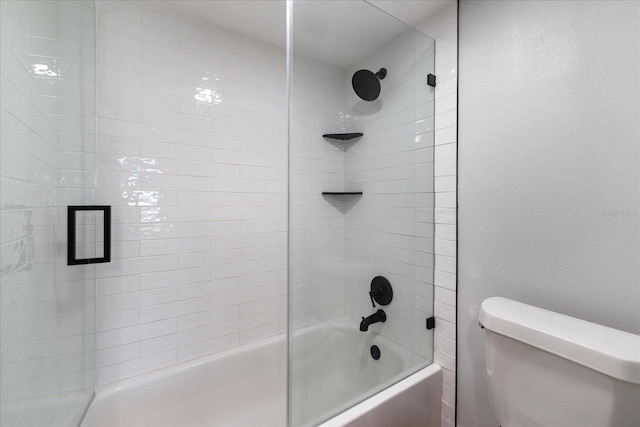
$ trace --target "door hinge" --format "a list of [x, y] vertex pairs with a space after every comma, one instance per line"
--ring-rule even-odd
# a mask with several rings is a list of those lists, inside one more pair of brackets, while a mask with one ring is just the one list
[[434, 318], [433, 316], [426, 319], [426, 329], [430, 330], [435, 328], [435, 316]]

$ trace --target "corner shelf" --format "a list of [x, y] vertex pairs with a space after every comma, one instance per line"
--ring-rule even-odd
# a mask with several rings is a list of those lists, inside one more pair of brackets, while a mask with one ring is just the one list
[[[363, 133], [358, 132], [356, 133], [343, 133], [323, 134], [324, 138], [333, 140], [338, 141], [342, 141], [346, 142], [363, 136]], [[322, 192], [322, 196], [340, 196], [338, 197], [347, 196], [362, 196], [363, 192], [328, 192]]]
[[322, 195], [333, 195], [342, 196], [357, 195], [361, 195], [364, 193], [362, 192], [322, 192]]
[[324, 134], [323, 137], [325, 138], [343, 141], [347, 141], [353, 139], [358, 138], [363, 136], [363, 133], [338, 133], [334, 134]]

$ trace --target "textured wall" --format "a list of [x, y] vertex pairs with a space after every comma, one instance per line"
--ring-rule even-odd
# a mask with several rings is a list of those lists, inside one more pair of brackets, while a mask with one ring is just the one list
[[97, 2], [98, 18], [99, 73], [98, 202], [114, 204], [113, 263], [99, 266], [97, 290], [97, 381], [99, 385], [241, 345], [285, 331], [286, 251], [287, 107], [284, 50], [181, 14], [154, 2], [101, 1]]
[[459, 355], [458, 424], [462, 426], [496, 426], [487, 402], [483, 334], [477, 326], [478, 308], [483, 299], [493, 296], [503, 296], [623, 330], [640, 334], [640, 233], [639, 220], [640, 188], [639, 166], [640, 97], [640, 4], [636, 2], [590, 2], [464, 1], [460, 3], [459, 218]]

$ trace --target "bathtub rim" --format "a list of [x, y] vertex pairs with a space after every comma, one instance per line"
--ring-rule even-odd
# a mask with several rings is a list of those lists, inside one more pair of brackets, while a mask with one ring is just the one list
[[434, 375], [439, 375], [442, 371], [442, 367], [433, 363], [421, 369], [368, 398], [354, 406], [327, 420], [317, 427], [333, 427], [350, 425], [357, 422], [357, 420], [374, 409], [378, 408], [404, 391], [422, 382]]

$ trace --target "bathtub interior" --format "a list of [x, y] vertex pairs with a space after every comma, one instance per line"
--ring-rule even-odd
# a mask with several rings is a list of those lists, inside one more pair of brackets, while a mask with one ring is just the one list
[[284, 336], [276, 336], [239, 348], [204, 357], [178, 366], [157, 371], [97, 389], [96, 396], [85, 417], [81, 427], [170, 426], [282, 426], [286, 425], [286, 342]]
[[[286, 336], [280, 335], [245, 346], [170, 368], [154, 372], [97, 389], [96, 395], [82, 423], [82, 427], [166, 426], [246, 426], [281, 427], [287, 425]], [[386, 399], [393, 398], [403, 392], [417, 399], [424, 399], [425, 393], [405, 390], [420, 382], [427, 390], [426, 395], [434, 398], [436, 403], [427, 401], [414, 410], [404, 409], [409, 417], [420, 417], [422, 413], [439, 414], [439, 403], [437, 369], [416, 381], [410, 374], [415, 372], [414, 354], [381, 336], [370, 338], [361, 333], [346, 319], [340, 319], [327, 324], [304, 328], [297, 332], [295, 338], [301, 342], [301, 351], [313, 351], [313, 370], [306, 365], [294, 365], [293, 369], [302, 375], [293, 375], [300, 381], [294, 384], [294, 390], [304, 390], [300, 393], [293, 393], [293, 404], [303, 409], [304, 419], [292, 421], [291, 426], [320, 425], [337, 407], [341, 411], [356, 406], [364, 392], [389, 390], [404, 381], [410, 381], [410, 385], [393, 391]], [[373, 360], [367, 351], [372, 342], [381, 348], [380, 360]], [[314, 351], [316, 342], [323, 342], [322, 351]], [[340, 361], [340, 369], [333, 368]], [[237, 406], [243, 401], [242, 410]]]
[[[368, 397], [389, 387], [428, 365], [429, 361], [399, 345], [379, 334], [366, 334], [358, 330], [354, 322], [346, 318], [339, 318], [321, 325], [314, 325], [297, 331], [292, 338], [296, 343], [292, 357], [291, 405], [297, 409], [293, 412], [292, 425], [299, 426], [317, 425], [363, 401]], [[380, 350], [380, 359], [374, 360], [369, 351], [372, 345], [376, 345]]]

